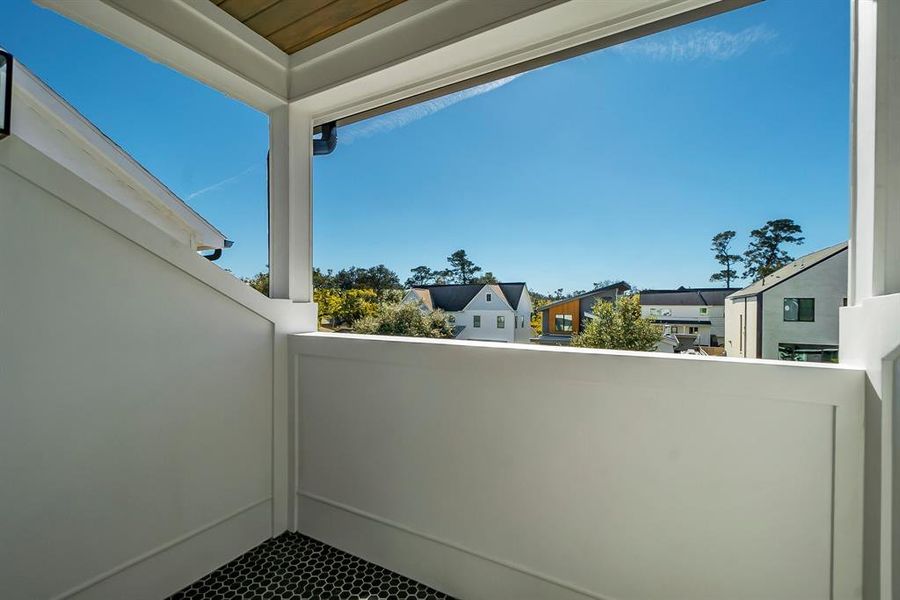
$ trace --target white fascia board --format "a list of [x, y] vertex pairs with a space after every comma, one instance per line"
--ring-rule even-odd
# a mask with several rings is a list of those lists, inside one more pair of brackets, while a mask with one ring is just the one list
[[[691, 11], [719, 4], [725, 0], [610, 0], [603, 2], [583, 2], [574, 0], [558, 3], [547, 3], [536, 0], [520, 3], [478, 3], [449, 0], [435, 4], [390, 26], [333, 48], [316, 44], [291, 56], [290, 81], [290, 101], [300, 105], [318, 124], [354, 114], [584, 44]], [[509, 14], [511, 6], [515, 6], [519, 14]], [[384, 13], [387, 17], [401, 5]]]
[[479, 310], [496, 311], [510, 310], [514, 312], [514, 309], [510, 305], [500, 287], [495, 284], [483, 284], [482, 288], [473, 297], [461, 311], [468, 311], [473, 303], [481, 297], [479, 296], [486, 293], [490, 293], [495, 297], [501, 299], [503, 304], [506, 308], [477, 309]]
[[20, 63], [16, 62], [13, 68], [13, 98], [11, 135], [18, 138], [180, 242], [197, 249], [215, 249], [224, 247], [225, 235], [201, 217], [137, 162]]
[[206, 84], [259, 110], [266, 112], [284, 104], [287, 99], [287, 78], [288, 56], [269, 42], [207, 0], [96, 0], [77, 2], [66, 0], [33, 0], [38, 3]]

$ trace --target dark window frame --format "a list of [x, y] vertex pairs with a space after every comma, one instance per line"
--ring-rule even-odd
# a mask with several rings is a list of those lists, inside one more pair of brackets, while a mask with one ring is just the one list
[[[783, 300], [783, 322], [815, 322], [815, 298], [805, 297], [785, 297]], [[788, 302], [796, 302], [796, 310], [788, 310]], [[788, 317], [795, 314], [793, 319]]]
[[[558, 332], [567, 333], [573, 332], [574, 326], [574, 320], [573, 315], [559, 313], [554, 315], [554, 331]], [[563, 327], [560, 327], [560, 321], [562, 318]]]

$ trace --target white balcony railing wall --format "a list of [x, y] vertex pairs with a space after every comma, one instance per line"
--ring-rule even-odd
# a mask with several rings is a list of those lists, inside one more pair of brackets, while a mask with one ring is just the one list
[[816, 598], [851, 597], [859, 584], [861, 560], [862, 408], [864, 371], [828, 366], [529, 347], [513, 348], [505, 345], [308, 334], [290, 339], [299, 400], [298, 529], [377, 562], [388, 564], [460, 598], [638, 598], [644, 600], [680, 598]]

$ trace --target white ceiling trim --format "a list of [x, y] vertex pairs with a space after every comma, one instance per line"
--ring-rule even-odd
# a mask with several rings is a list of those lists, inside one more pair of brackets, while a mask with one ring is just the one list
[[266, 40], [207, 0], [96, 0], [86, 2], [74, 2], [67, 0], [36, 0], [34, 1], [175, 69], [255, 108], [267, 112], [287, 102], [287, 78], [288, 56]]

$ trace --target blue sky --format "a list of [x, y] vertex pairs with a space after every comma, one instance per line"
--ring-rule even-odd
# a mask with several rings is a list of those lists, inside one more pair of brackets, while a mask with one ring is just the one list
[[[849, 6], [845, 0], [770, 0], [735, 12], [565, 62], [482, 88], [341, 129], [336, 152], [314, 160], [315, 264], [325, 269], [385, 263], [404, 279], [413, 265], [442, 266], [447, 255], [459, 248], [503, 280], [525, 280], [533, 290], [585, 288], [602, 279], [622, 278], [647, 288], [705, 284], [715, 268], [708, 240], [724, 228], [738, 231], [737, 248], [744, 249], [748, 231], [773, 218], [792, 218], [802, 225], [808, 242], [794, 253], [801, 254], [846, 239], [848, 230]], [[24, 0], [14, 0], [0, 23], [0, 42], [206, 218], [237, 242], [219, 263], [240, 275], [249, 275], [266, 267], [265, 156], [268, 142], [266, 116]]]

